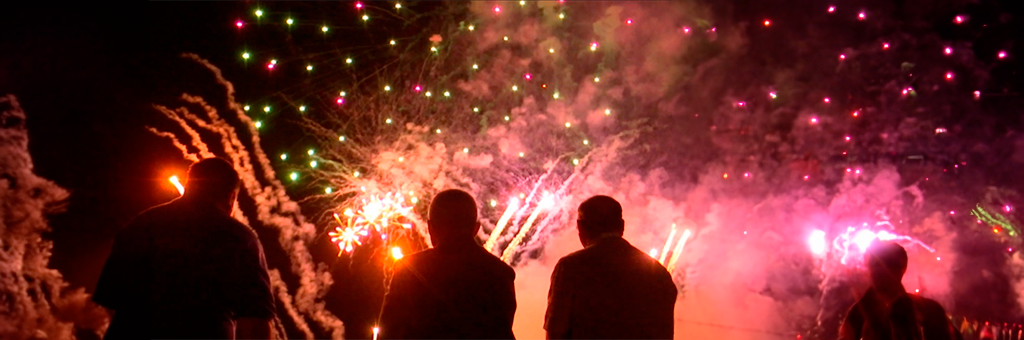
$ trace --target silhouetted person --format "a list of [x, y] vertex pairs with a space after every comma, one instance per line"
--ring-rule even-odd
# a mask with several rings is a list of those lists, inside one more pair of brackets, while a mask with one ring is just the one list
[[516, 306], [514, 282], [515, 272], [509, 266], [477, 244], [474, 237], [479, 229], [476, 201], [467, 193], [459, 190], [446, 190], [436, 195], [431, 203], [428, 214], [428, 229], [434, 248], [407, 256], [396, 263], [393, 277], [381, 316], [380, 337], [392, 339], [513, 339], [512, 327]]
[[956, 331], [940, 304], [915, 294], [908, 294], [901, 282], [908, 266], [908, 257], [904, 248], [894, 242], [876, 241], [869, 246], [864, 257], [872, 285], [850, 310], [840, 327], [840, 339], [847, 340], [950, 340], [957, 339]]
[[276, 311], [262, 249], [254, 231], [230, 216], [238, 192], [239, 180], [237, 172], [225, 160], [213, 158], [200, 161], [189, 168], [187, 187], [182, 197], [143, 212], [118, 233], [93, 297], [96, 302], [113, 311], [113, 317], [105, 339], [226, 339], [269, 338], [270, 322]]
[[623, 239], [624, 225], [621, 205], [610, 196], [593, 196], [579, 206], [577, 224], [579, 239], [585, 248], [559, 259], [552, 275], [544, 326], [548, 339], [672, 339], [674, 325], [674, 306], [677, 295], [677, 289], [668, 271], [658, 262]]

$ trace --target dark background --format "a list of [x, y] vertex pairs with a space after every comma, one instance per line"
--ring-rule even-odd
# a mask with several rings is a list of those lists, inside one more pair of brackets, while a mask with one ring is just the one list
[[0, 93], [16, 95], [28, 117], [29, 145], [37, 175], [54, 181], [72, 193], [66, 212], [51, 217], [52, 237], [55, 243], [51, 266], [60, 270], [72, 285], [93, 289], [117, 229], [142, 210], [178, 196], [166, 179], [172, 174], [184, 175], [187, 164], [171, 144], [147, 131], [145, 127], [166, 124], [152, 106], [156, 103], [173, 104], [173, 100], [190, 81], [178, 71], [186, 64], [178, 57], [181, 52], [194, 52], [218, 62], [234, 49], [231, 45], [237, 38], [230, 29], [216, 25], [230, 25], [229, 12], [241, 12], [244, 3], [149, 2], [132, 4], [46, 3], [18, 4], [30, 8], [7, 13], [0, 26]]

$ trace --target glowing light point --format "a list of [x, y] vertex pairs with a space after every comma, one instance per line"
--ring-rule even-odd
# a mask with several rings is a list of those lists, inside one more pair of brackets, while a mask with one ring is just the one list
[[258, 9], [253, 13], [258, 17], [261, 17], [263, 15], [263, 11]]
[[500, 6], [496, 6], [492, 8], [495, 13], [500, 13], [501, 11], [501, 10]]
[[630, 18], [631, 19], [627, 19], [626, 22], [627, 25], [631, 25], [633, 24], [633, 20]]
[[308, 149], [307, 151], [307, 155], [311, 156], [315, 154], [315, 150], [313, 149]]
[[980, 99], [981, 93], [980, 91], [974, 91], [973, 93], [975, 100]]
[[473, 25], [469, 25], [468, 28], [470, 31], [474, 31], [475, 30], [475, 26]]
[[369, 16], [368, 15], [364, 15], [360, 18], [364, 21], [368, 21], [369, 20]]
[[244, 111], [249, 111], [251, 107], [249, 105], [245, 105], [243, 108]]
[[318, 166], [318, 162], [315, 160], [314, 160], [309, 163], [309, 164], [311, 168], [316, 168]]
[[569, 122], [567, 122], [564, 124], [566, 128], [570, 128], [571, 127], [571, 123]]
[[552, 54], [555, 53], [555, 49], [553, 48], [549, 48], [548, 52]]
[[955, 215], [955, 211], [950, 211], [950, 215]]
[[340, 141], [338, 142], [345, 142], [347, 138], [346, 136], [342, 135], [343, 136], [339, 136], [338, 140]]
[[511, 120], [510, 119], [510, 116], [504, 116], [504, 120], [507, 121]]
[[324, 190], [325, 194], [331, 194], [333, 192], [333, 188], [329, 187], [326, 187]]
[[823, 99], [824, 103], [830, 103], [830, 98], [827, 97]]
[[688, 27], [683, 27], [683, 29], [682, 29], [684, 33], [685, 34], [689, 34], [690, 32], [690, 28]]
[[478, 64], [474, 63], [472, 66], [472, 69], [477, 70], [479, 68]]
[[286, 21], [287, 26], [288, 25], [292, 25], [294, 22], [294, 20], [290, 18], [289, 17]]
[[269, 106], [265, 106], [263, 109], [263, 111], [269, 113], [271, 111], [271, 107]]
[[267, 67], [269, 70], [273, 70], [276, 66], [276, 64], [274, 63], [269, 63], [268, 62]]
[[179, 179], [177, 175], [173, 175], [168, 178], [170, 184], [171, 182], [179, 193], [179, 195], [183, 195], [184, 193], [184, 188]]
[[744, 177], [747, 178], [751, 177], [750, 176], [750, 174], [748, 173], [744, 173]]
[[435, 132], [436, 134], [440, 134], [442, 132], [440, 128], [436, 129]]
[[311, 65], [307, 65], [306, 69], [307, 71], [311, 71], [313, 70], [313, 66]]
[[575, 165], [579, 165], [579, 159], [573, 159], [572, 163]]
[[851, 140], [851, 137], [850, 136], [846, 136], [845, 138], [845, 142], [846, 140], [847, 142]]
[[611, 110], [609, 109], [605, 109], [605, 115], [609, 115], [611, 114]]
[[954, 75], [952, 72], [948, 72], [945, 74], [945, 78], [948, 80], [949, 80], [953, 79]]
[[564, 13], [560, 13], [559, 15], [559, 19], [564, 19], [565, 17]]
[[514, 85], [513, 85], [511, 89], [513, 91], [518, 91], [518, 86]]
[[818, 123], [818, 119], [816, 118], [811, 118], [810, 121], [811, 124], [816, 124]]
[[443, 94], [444, 97], [450, 97], [450, 93], [449, 91], [445, 91]]
[[959, 15], [957, 15], [956, 17], [955, 15], [954, 22], [957, 24], [963, 23], [965, 21], [963, 17]]
[[491, 199], [489, 203], [490, 206], [492, 207], [496, 207], [498, 203], [497, 200], [493, 199]]
[[997, 56], [999, 59], [1003, 59], [1006, 58], [1007, 54], [1005, 51], [999, 51], [997, 55]]
[[885, 42], [887, 43], [883, 43], [882, 48], [884, 49], [888, 49], [889, 47], [889, 43]]
[[361, 173], [359, 171], [355, 171], [353, 174], [353, 176], [358, 178], [359, 176], [360, 178]]
[[772, 99], [776, 99], [777, 97], [777, 96], [776, 92], [770, 92], [769, 95]]
[[395, 6], [396, 9], [401, 9], [402, 7], [401, 3], [396, 3]]
[[520, 2], [519, 0], [519, 4], [522, 6], [525, 6], [526, 5], [526, 1], [525, 0], [521, 0]]
[[363, 3], [359, 2], [356, 2], [355, 5], [354, 5], [356, 9], [362, 9], [364, 7]]
[[808, 241], [809, 246], [812, 253], [817, 256], [820, 257], [826, 254], [828, 249], [827, 244], [826, 237], [826, 233], [821, 230], [813, 230], [810, 235]]
[[321, 29], [322, 32], [326, 33], [330, 30], [329, 29], [326, 25], [324, 26], [322, 26]]
[[392, 124], [393, 120], [391, 118], [387, 118], [385, 121], [386, 124]]
[[1005, 205], [1004, 207], [1004, 211], [1009, 213], [1010, 212], [1012, 211], [1012, 207], [1009, 205]]
[[436, 53], [438, 51], [437, 48], [432, 46], [430, 49], [432, 53], [433, 52]]
[[244, 24], [243, 22], [239, 20], [238, 22], [237, 20], [235, 24], [238, 29], [242, 28]]
[[288, 157], [287, 153], [283, 153], [280, 155], [280, 159], [284, 161], [285, 159], [286, 161]]
[[345, 63], [347, 64], [351, 64], [353, 62], [352, 58], [346, 58]]
[[556, 92], [553, 94], [553, 98], [555, 99], [559, 99], [559, 95], [560, 96], [558, 92]]
[[864, 20], [866, 18], [866, 14], [864, 12], [860, 12], [858, 15], [858, 20]]
[[289, 179], [293, 181], [295, 181], [299, 178], [298, 173], [294, 172], [291, 172], [289, 175]]
[[[389, 41], [389, 44], [393, 46], [396, 45], [396, 41], [392, 39], [392, 40]], [[436, 48], [432, 47], [433, 50], [436, 51]]]
[[859, 111], [854, 111], [852, 114], [853, 117], [858, 117], [859, 115]]
[[828, 12], [831, 13], [835, 12], [836, 8], [835, 6], [831, 6], [828, 8]]
[[950, 47], [945, 47], [944, 50], [944, 54], [949, 55], [951, 55], [953, 53], [953, 49]]
[[841, 54], [839, 57], [840, 60], [844, 60], [846, 58], [845, 54]]
[[525, 156], [524, 152], [519, 152], [518, 155], [519, 157], [523, 157]]
[[767, 27], [768, 25], [769, 27], [771, 23], [770, 20], [765, 20], [763, 24]]
[[600, 78], [598, 77], [594, 77], [594, 82], [596, 83], [600, 82]]
[[509, 41], [509, 37], [507, 36], [503, 36], [503, 41]]
[[936, 260], [939, 261], [941, 260], [941, 257], [936, 257]]
[[254, 124], [255, 128], [259, 129], [260, 128], [262, 127], [262, 122], [260, 121], [255, 121]]
[[465, 153], [469, 153], [469, 148], [463, 148], [462, 152], [463, 151]]
[[432, 97], [432, 93], [430, 91], [426, 91], [425, 94], [426, 97]]
[[384, 88], [384, 91], [391, 91], [391, 87], [388, 85], [387, 84]]
[[250, 54], [247, 52], [246, 52], [242, 54], [242, 58], [244, 59], [248, 59], [250, 58]]
[[728, 179], [729, 176], [728, 173], [723, 173], [723, 179]]
[[589, 145], [589, 140], [583, 140], [583, 144], [585, 145]]

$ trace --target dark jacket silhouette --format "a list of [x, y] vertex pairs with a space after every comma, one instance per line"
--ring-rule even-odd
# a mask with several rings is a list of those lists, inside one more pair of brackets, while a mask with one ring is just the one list
[[544, 326], [550, 339], [672, 339], [674, 323], [673, 318], [677, 289], [668, 271], [658, 262], [617, 235], [607, 235], [596, 239], [591, 245], [559, 260], [552, 275]]
[[514, 282], [515, 272], [506, 264], [477, 244], [469, 242], [430, 249], [408, 256], [398, 261], [382, 313], [380, 329], [380, 338], [393, 339], [513, 339], [512, 325], [516, 307]]
[[958, 332], [949, 320], [942, 306], [935, 301], [913, 294], [904, 294], [898, 298], [887, 308], [873, 289], [869, 289], [850, 310], [843, 322], [841, 329], [840, 339], [888, 340], [958, 340]]
[[94, 297], [97, 303], [115, 311], [105, 339], [196, 338], [221, 339], [234, 337], [233, 319], [244, 317], [271, 319], [274, 315], [275, 307], [262, 249], [254, 231], [213, 206], [195, 203], [184, 198], [145, 211], [118, 233], [110, 256], [102, 272]]

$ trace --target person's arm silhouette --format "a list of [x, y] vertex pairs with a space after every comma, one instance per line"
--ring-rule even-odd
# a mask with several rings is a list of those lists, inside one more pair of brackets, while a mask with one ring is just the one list
[[572, 287], [565, 274], [566, 266], [563, 261], [559, 261], [552, 274], [548, 297], [548, 303], [544, 326], [547, 339], [565, 339], [570, 338], [571, 334], [570, 324], [573, 295]]

